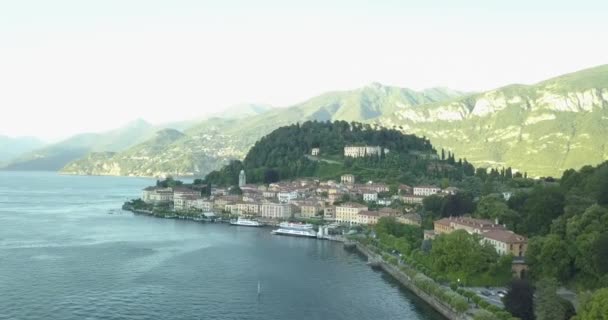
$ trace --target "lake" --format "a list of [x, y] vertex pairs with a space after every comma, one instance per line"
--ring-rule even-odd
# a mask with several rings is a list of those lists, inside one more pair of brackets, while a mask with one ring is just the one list
[[[139, 196], [141, 189], [155, 181], [142, 178], [65, 176], [47, 172], [0, 172], [0, 319], [294, 319], [444, 319], [382, 272], [372, 270], [361, 256], [343, 249], [340, 243], [320, 240], [270, 235], [269, 229], [240, 227], [138, 216], [119, 210], [125, 200]], [[258, 281], [261, 285], [261, 295], [257, 294]]]

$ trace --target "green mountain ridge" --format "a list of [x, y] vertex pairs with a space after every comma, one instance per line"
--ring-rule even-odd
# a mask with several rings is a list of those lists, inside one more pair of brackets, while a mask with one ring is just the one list
[[[608, 158], [608, 149], [604, 140], [608, 133], [608, 64], [560, 76], [531, 85], [514, 84], [485, 92], [465, 94], [441, 88], [418, 91], [373, 83], [355, 90], [329, 92], [287, 108], [274, 108], [257, 115], [238, 119], [208, 118], [184, 131], [184, 135], [163, 148], [156, 148], [158, 154], [146, 159], [127, 158], [131, 151], [127, 150], [111, 156], [106, 155], [105, 165], [119, 166], [120, 170], [95, 169], [84, 159], [73, 162], [62, 171], [66, 173], [85, 174], [157, 175], [179, 175], [202, 176], [233, 159], [242, 159], [257, 140], [279, 127], [308, 120], [329, 121], [339, 120], [371, 123], [428, 138], [435, 147], [448, 149], [478, 167], [512, 167], [516, 170], [526, 171], [533, 176], [555, 176], [565, 169], [600, 163]], [[147, 170], [153, 164], [154, 170]]]
[[[153, 158], [131, 158], [132, 149], [112, 155], [105, 155], [106, 159], [102, 161], [103, 155], [90, 156], [70, 163], [61, 172], [71, 174], [114, 175], [159, 176], [173, 175], [178, 176], [202, 176], [233, 159], [242, 159], [255, 142], [278, 127], [309, 120], [328, 121], [341, 120], [363, 122], [371, 122], [400, 108], [406, 108], [450, 98], [457, 94], [453, 91], [437, 88], [421, 92], [373, 83], [363, 88], [349, 91], [336, 91], [323, 94], [288, 108], [274, 108], [255, 116], [240, 119], [215, 117], [206, 119], [185, 131], [185, 135], [162, 148], [158, 148], [152, 143], [144, 147], [159, 150]], [[90, 158], [96, 158], [95, 164], [90, 162]]]

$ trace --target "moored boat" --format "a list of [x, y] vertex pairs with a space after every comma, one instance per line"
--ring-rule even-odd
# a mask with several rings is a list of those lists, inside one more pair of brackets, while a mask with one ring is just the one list
[[247, 219], [239, 217], [235, 220], [231, 220], [230, 223], [231, 225], [244, 226], [259, 227], [263, 226], [263, 224], [257, 221], [249, 219]]
[[284, 222], [279, 224], [279, 228], [271, 232], [272, 234], [283, 235], [295, 236], [304, 237], [317, 237], [317, 235], [313, 228], [312, 224], [306, 224], [292, 223]]

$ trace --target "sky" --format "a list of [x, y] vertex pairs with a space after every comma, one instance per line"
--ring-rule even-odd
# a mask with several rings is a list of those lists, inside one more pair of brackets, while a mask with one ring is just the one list
[[81, 132], [102, 131], [118, 127], [139, 117], [155, 124], [195, 118], [241, 103], [262, 103], [286, 107], [327, 91], [353, 89], [374, 82], [416, 89], [440, 86], [467, 91], [482, 91], [513, 83], [533, 83], [561, 74], [608, 63], [608, 1], [483, 0], [479, 1], [397, 1], [265, 0], [255, 1], [233, 0], [212, 1], [196, 0], [0, 0], [0, 135], [35, 136], [48, 140], [56, 140]]

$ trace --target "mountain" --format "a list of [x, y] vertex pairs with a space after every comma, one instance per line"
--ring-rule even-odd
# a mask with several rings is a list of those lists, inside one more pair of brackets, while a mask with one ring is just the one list
[[0, 134], [0, 163], [8, 160], [18, 155], [35, 149], [40, 147], [45, 144], [40, 140], [36, 138], [32, 137], [15, 137], [1, 136]]
[[212, 117], [231, 119], [239, 119], [258, 115], [268, 111], [274, 107], [268, 105], [262, 104], [239, 104], [230, 107], [218, 113], [213, 114], [206, 118], [214, 118]]
[[[532, 176], [557, 176], [567, 168], [578, 168], [587, 164], [597, 164], [608, 159], [608, 148], [605, 141], [608, 134], [608, 64], [549, 79], [533, 85], [515, 84], [481, 93], [462, 93], [443, 88], [436, 88], [419, 91], [382, 85], [377, 82], [355, 90], [329, 92], [287, 108], [274, 108], [256, 115], [238, 119], [214, 117], [203, 120], [184, 131], [184, 135], [154, 157], [140, 161], [138, 165], [145, 167], [162, 159], [172, 159], [183, 166], [168, 165], [164, 167], [156, 165], [157, 173], [167, 174], [186, 173], [190, 175], [201, 176], [232, 159], [243, 159], [247, 151], [257, 140], [279, 127], [309, 120], [328, 121], [340, 120], [371, 123], [428, 138], [434, 146], [452, 151], [459, 157], [465, 158], [477, 167], [512, 167], [518, 171], [525, 171]], [[67, 173], [98, 174], [110, 174], [105, 170], [87, 171], [87, 161], [83, 160], [63, 170]], [[122, 166], [123, 157], [121, 152], [110, 157], [106, 156], [106, 165], [112, 161]], [[134, 167], [133, 171], [121, 171], [125, 174], [148, 175], [145, 171]]]
[[[165, 126], [155, 126], [143, 120], [139, 119], [129, 123], [123, 127], [113, 130], [101, 133], [85, 133], [76, 135], [57, 143], [27, 152], [12, 160], [1, 169], [6, 170], [49, 170], [54, 171], [59, 170], [64, 167], [67, 163], [84, 156], [90, 152], [96, 152], [121, 151], [151, 138], [158, 129]], [[184, 123], [168, 124], [177, 127], [188, 125], [185, 121]]]
[[586, 164], [596, 164], [608, 159], [608, 146], [606, 140], [608, 133], [608, 64], [554, 78], [532, 85], [512, 85], [482, 93], [468, 95], [419, 107], [400, 110], [382, 119], [378, 123], [384, 126], [398, 128], [402, 131], [428, 137], [435, 146], [443, 147], [479, 166], [496, 167], [509, 166], [536, 176], [555, 176], [569, 168], [579, 168]]
[[[376, 120], [383, 116], [400, 110], [455, 97], [458, 92], [438, 88], [420, 92], [408, 89], [386, 86], [376, 83], [362, 88], [348, 91], [337, 91], [324, 94], [288, 108], [274, 108], [256, 115], [243, 118], [230, 118], [214, 117], [206, 119], [186, 130], [184, 136], [161, 148], [154, 145], [154, 140], [142, 147], [158, 150], [153, 156], [146, 158], [132, 158], [133, 149], [113, 154], [103, 154], [91, 155], [71, 163], [62, 170], [63, 173], [104, 175], [111, 174], [148, 176], [181, 175], [202, 176], [233, 159], [242, 159], [251, 146], [258, 140], [278, 127], [309, 120], [327, 121], [340, 120], [363, 122]], [[91, 159], [95, 159], [96, 166], [91, 163]]]

